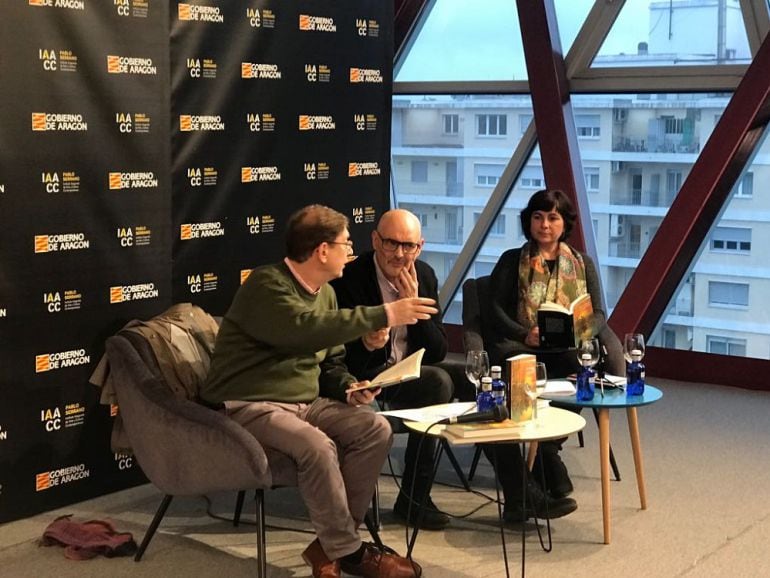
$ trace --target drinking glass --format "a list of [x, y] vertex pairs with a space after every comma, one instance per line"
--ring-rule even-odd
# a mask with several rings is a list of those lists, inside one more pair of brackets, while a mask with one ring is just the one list
[[580, 341], [577, 350], [577, 356], [578, 362], [582, 365], [586, 365], [583, 360], [588, 360], [588, 365], [593, 368], [598, 363], [600, 355], [600, 349], [599, 340], [595, 338], [590, 339], [585, 339]]
[[541, 362], [537, 362], [535, 368], [535, 377], [534, 390], [528, 385], [526, 389], [526, 395], [533, 401], [533, 419], [537, 420], [537, 398], [544, 392], [547, 382], [547, 372], [545, 363]]
[[487, 352], [483, 350], [469, 350], [466, 354], [466, 361], [465, 370], [467, 378], [475, 385], [477, 394], [479, 390], [481, 377], [488, 375], [490, 366]]
[[636, 350], [640, 352], [641, 356], [640, 359], [644, 357], [645, 351], [645, 344], [644, 335], [640, 333], [627, 333], [624, 337], [624, 356], [627, 363], [631, 363], [632, 359], [632, 351]]

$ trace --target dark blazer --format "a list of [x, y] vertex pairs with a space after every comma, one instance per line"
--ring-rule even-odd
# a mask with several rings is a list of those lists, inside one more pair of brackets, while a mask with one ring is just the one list
[[[373, 251], [369, 251], [345, 266], [343, 277], [334, 280], [330, 283], [336, 291], [339, 308], [350, 308], [361, 305], [370, 306], [382, 305], [383, 300], [377, 279]], [[423, 364], [434, 364], [444, 359], [449, 347], [440, 312], [429, 319], [407, 326], [407, 355], [422, 347], [426, 349], [423, 359]], [[350, 372], [359, 379], [370, 379], [379, 373], [385, 366], [391, 350], [391, 344], [389, 340], [385, 347], [371, 352], [365, 348], [361, 339], [346, 343], [346, 363]], [[428, 297], [438, 301], [438, 282], [434, 271], [427, 263], [417, 260], [415, 264], [418, 282], [418, 293], [420, 297]]]

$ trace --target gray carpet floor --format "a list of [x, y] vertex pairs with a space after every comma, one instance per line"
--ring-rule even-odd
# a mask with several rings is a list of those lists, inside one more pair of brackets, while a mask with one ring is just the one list
[[[587, 412], [586, 446], [580, 449], [574, 436], [566, 443], [563, 456], [573, 478], [579, 510], [552, 523], [553, 551], [541, 551], [534, 527], [526, 527], [526, 575], [534, 577], [752, 577], [770, 575], [770, 394], [706, 385], [649, 380], [665, 392], [661, 402], [638, 410], [648, 494], [648, 510], [640, 510], [625, 411], [611, 412], [612, 443], [622, 475], [621, 482], [612, 481], [612, 544], [603, 545], [597, 428]], [[246, 523], [235, 529], [228, 521], [236, 498], [232, 494], [175, 500], [143, 559], [139, 564], [128, 558], [100, 558], [78, 562], [65, 559], [61, 548], [36, 545], [46, 525], [60, 514], [71, 513], [80, 519], [107, 518], [140, 540], [162, 496], [149, 484], [0, 526], [0, 577], [235, 577], [256, 575], [254, 527]], [[491, 468], [484, 458], [473, 484], [474, 494], [461, 489], [448, 461], [444, 458], [432, 496], [437, 505], [455, 517], [444, 532], [420, 532], [413, 557], [424, 566], [424, 576], [445, 578], [505, 576], [496, 510], [489, 497], [495, 495]], [[299, 556], [312, 537], [301, 499], [293, 488], [267, 492], [268, 523], [274, 526], [267, 534], [269, 577], [302, 577], [311, 575]], [[404, 528], [389, 513], [398, 488], [384, 470], [381, 480], [383, 541], [404, 553]], [[521, 575], [521, 533], [513, 528], [506, 533], [511, 576]], [[394, 468], [399, 472], [405, 436], [399, 435], [392, 454]], [[456, 453], [467, 472], [474, 450], [466, 447]], [[254, 519], [252, 503], [243, 517]]]

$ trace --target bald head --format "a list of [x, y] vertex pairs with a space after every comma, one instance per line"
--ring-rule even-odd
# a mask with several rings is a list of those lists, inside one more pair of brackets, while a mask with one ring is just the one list
[[404, 209], [394, 209], [385, 212], [381, 217], [377, 228], [383, 234], [386, 229], [389, 231], [396, 228], [402, 230], [408, 230], [415, 233], [417, 237], [421, 237], [421, 224], [419, 219], [412, 213]]

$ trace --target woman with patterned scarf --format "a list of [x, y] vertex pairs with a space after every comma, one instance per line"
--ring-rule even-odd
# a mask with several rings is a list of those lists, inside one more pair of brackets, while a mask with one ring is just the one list
[[[594, 314], [593, 327], [602, 328], [606, 323], [598, 274], [591, 258], [569, 246], [566, 242], [576, 219], [576, 213], [567, 195], [560, 190], [541, 190], [534, 194], [521, 214], [522, 231], [527, 241], [522, 247], [506, 251], [496, 265], [491, 275], [490, 329], [488, 334], [491, 338], [487, 344], [491, 364], [503, 365], [505, 358], [522, 353], [535, 353], [539, 361], [545, 362], [549, 378], [564, 377], [579, 369], [575, 349], [548, 350], [539, 347], [539, 333], [537, 323], [537, 310], [543, 302], [555, 302], [567, 307], [577, 296], [590, 293]], [[552, 498], [562, 498], [572, 493], [573, 487], [565, 466], [558, 455], [563, 440], [540, 443], [538, 455], [545, 468], [548, 492]]]

